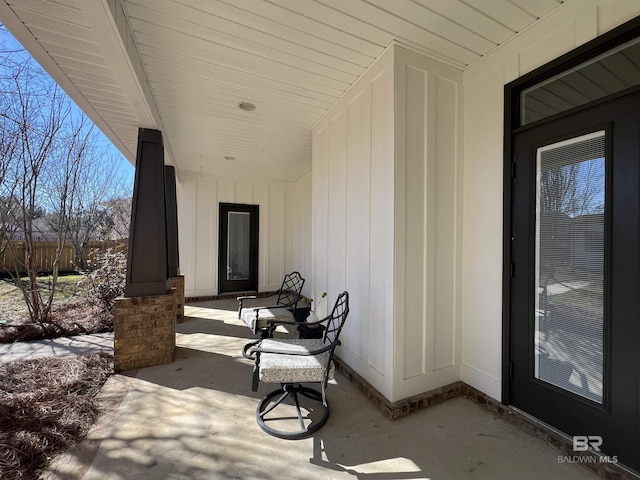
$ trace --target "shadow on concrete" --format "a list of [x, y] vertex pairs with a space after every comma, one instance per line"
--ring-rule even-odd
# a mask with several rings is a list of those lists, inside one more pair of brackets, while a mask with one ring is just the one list
[[557, 463], [557, 452], [504, 422], [469, 400], [459, 397], [395, 421], [388, 420], [339, 372], [327, 389], [332, 412], [328, 422], [314, 437], [296, 441], [284, 440], [268, 436], [256, 424], [255, 411], [259, 401], [274, 386], [261, 384], [258, 392], [251, 392], [252, 363], [241, 357], [241, 347], [251, 340], [250, 330], [228, 319], [192, 318], [178, 326], [175, 362], [113, 377], [129, 382], [126, 392], [105, 423], [91, 432], [89, 440], [99, 445], [92, 459], [84, 460], [86, 472], [76, 477], [86, 480], [164, 479], [323, 480], [352, 478], [381, 480], [392, 479], [501, 479], [505, 478], [561, 480], [595, 478], [579, 466]]

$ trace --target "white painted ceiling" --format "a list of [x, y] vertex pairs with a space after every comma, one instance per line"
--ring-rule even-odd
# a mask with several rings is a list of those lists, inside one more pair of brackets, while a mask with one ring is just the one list
[[[169, 162], [175, 164], [181, 172], [256, 177], [287, 181], [297, 179], [311, 168], [311, 127], [392, 41], [397, 41], [463, 70], [562, 4], [563, 0], [3, 0], [0, 4], [0, 19], [132, 162], [135, 158], [138, 127], [162, 129]], [[240, 101], [255, 102], [256, 110], [250, 113], [237, 108]]]

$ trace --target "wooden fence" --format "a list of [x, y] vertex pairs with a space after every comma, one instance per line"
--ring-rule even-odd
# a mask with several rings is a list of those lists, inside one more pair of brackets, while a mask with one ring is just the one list
[[[34, 242], [34, 261], [39, 271], [44, 273], [52, 271], [52, 266], [55, 258], [57, 246], [57, 242], [53, 241], [42, 241], [40, 242]], [[16, 257], [24, 260], [25, 250], [24, 242], [13, 242], [14, 248], [8, 245], [4, 252], [0, 254], [0, 274], [5, 274], [9, 272], [15, 272], [16, 262]], [[91, 260], [96, 253], [104, 251], [110, 248], [116, 248], [120, 250], [126, 250], [127, 246], [127, 240], [111, 240], [107, 241], [89, 241], [85, 250], [85, 260]], [[59, 272], [71, 272], [76, 271], [74, 249], [72, 245], [68, 244], [63, 247], [62, 254], [59, 263]]]

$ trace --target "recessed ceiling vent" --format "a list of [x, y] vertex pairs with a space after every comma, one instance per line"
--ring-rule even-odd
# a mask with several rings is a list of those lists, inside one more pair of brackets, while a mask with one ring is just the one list
[[250, 102], [243, 101], [239, 103], [238, 106], [241, 110], [248, 111], [253, 111], [256, 109], [256, 105], [255, 104]]

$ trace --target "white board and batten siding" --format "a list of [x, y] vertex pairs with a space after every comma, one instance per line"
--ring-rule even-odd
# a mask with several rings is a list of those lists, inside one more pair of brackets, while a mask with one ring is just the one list
[[305, 294], [318, 298], [324, 290], [330, 295], [318, 308], [321, 315], [327, 312], [338, 293], [346, 289], [351, 293], [351, 309], [339, 355], [389, 400], [395, 401], [460, 379], [499, 400], [501, 396], [502, 340], [502, 236], [503, 88], [506, 83], [640, 14], [640, 3], [635, 0], [570, 1], [462, 71], [398, 45], [391, 46], [312, 129], [313, 171], [293, 183], [197, 176], [182, 172], [179, 188], [180, 260], [188, 297], [217, 294], [218, 202], [255, 203], [261, 206], [260, 256], [269, 260], [260, 264], [260, 290], [277, 289], [285, 272], [298, 269], [307, 279]]
[[464, 273], [462, 281], [462, 351], [460, 379], [497, 399], [501, 399], [502, 339], [502, 260], [503, 182], [503, 133], [504, 85], [538, 67], [616, 27], [640, 14], [640, 3], [636, 0], [596, 0], [568, 2], [538, 23], [465, 70], [464, 75], [464, 186], [463, 243]]
[[401, 48], [396, 50], [396, 127], [395, 224], [395, 351], [396, 400], [459, 381], [460, 335], [460, 244], [461, 215], [460, 211], [461, 179], [460, 167], [462, 140], [462, 71]]
[[[395, 401], [459, 379], [459, 313], [456, 289], [459, 247], [458, 159], [461, 137], [461, 71], [393, 44], [386, 52], [313, 129], [313, 293], [316, 297], [326, 290], [331, 300], [345, 288], [350, 294], [351, 312], [345, 327], [340, 357], [390, 400]], [[322, 306], [322, 313], [331, 307], [331, 301]]]
[[310, 249], [311, 173], [307, 174], [295, 182], [267, 182], [249, 179], [218, 178], [211, 176], [202, 176], [185, 172], [178, 187], [180, 270], [185, 277], [185, 293], [187, 297], [198, 297], [218, 294], [218, 247], [219, 203], [251, 204], [259, 206], [259, 270], [258, 291], [274, 291], [280, 287], [285, 273], [296, 270], [308, 278], [311, 270], [311, 262], [307, 253]]

